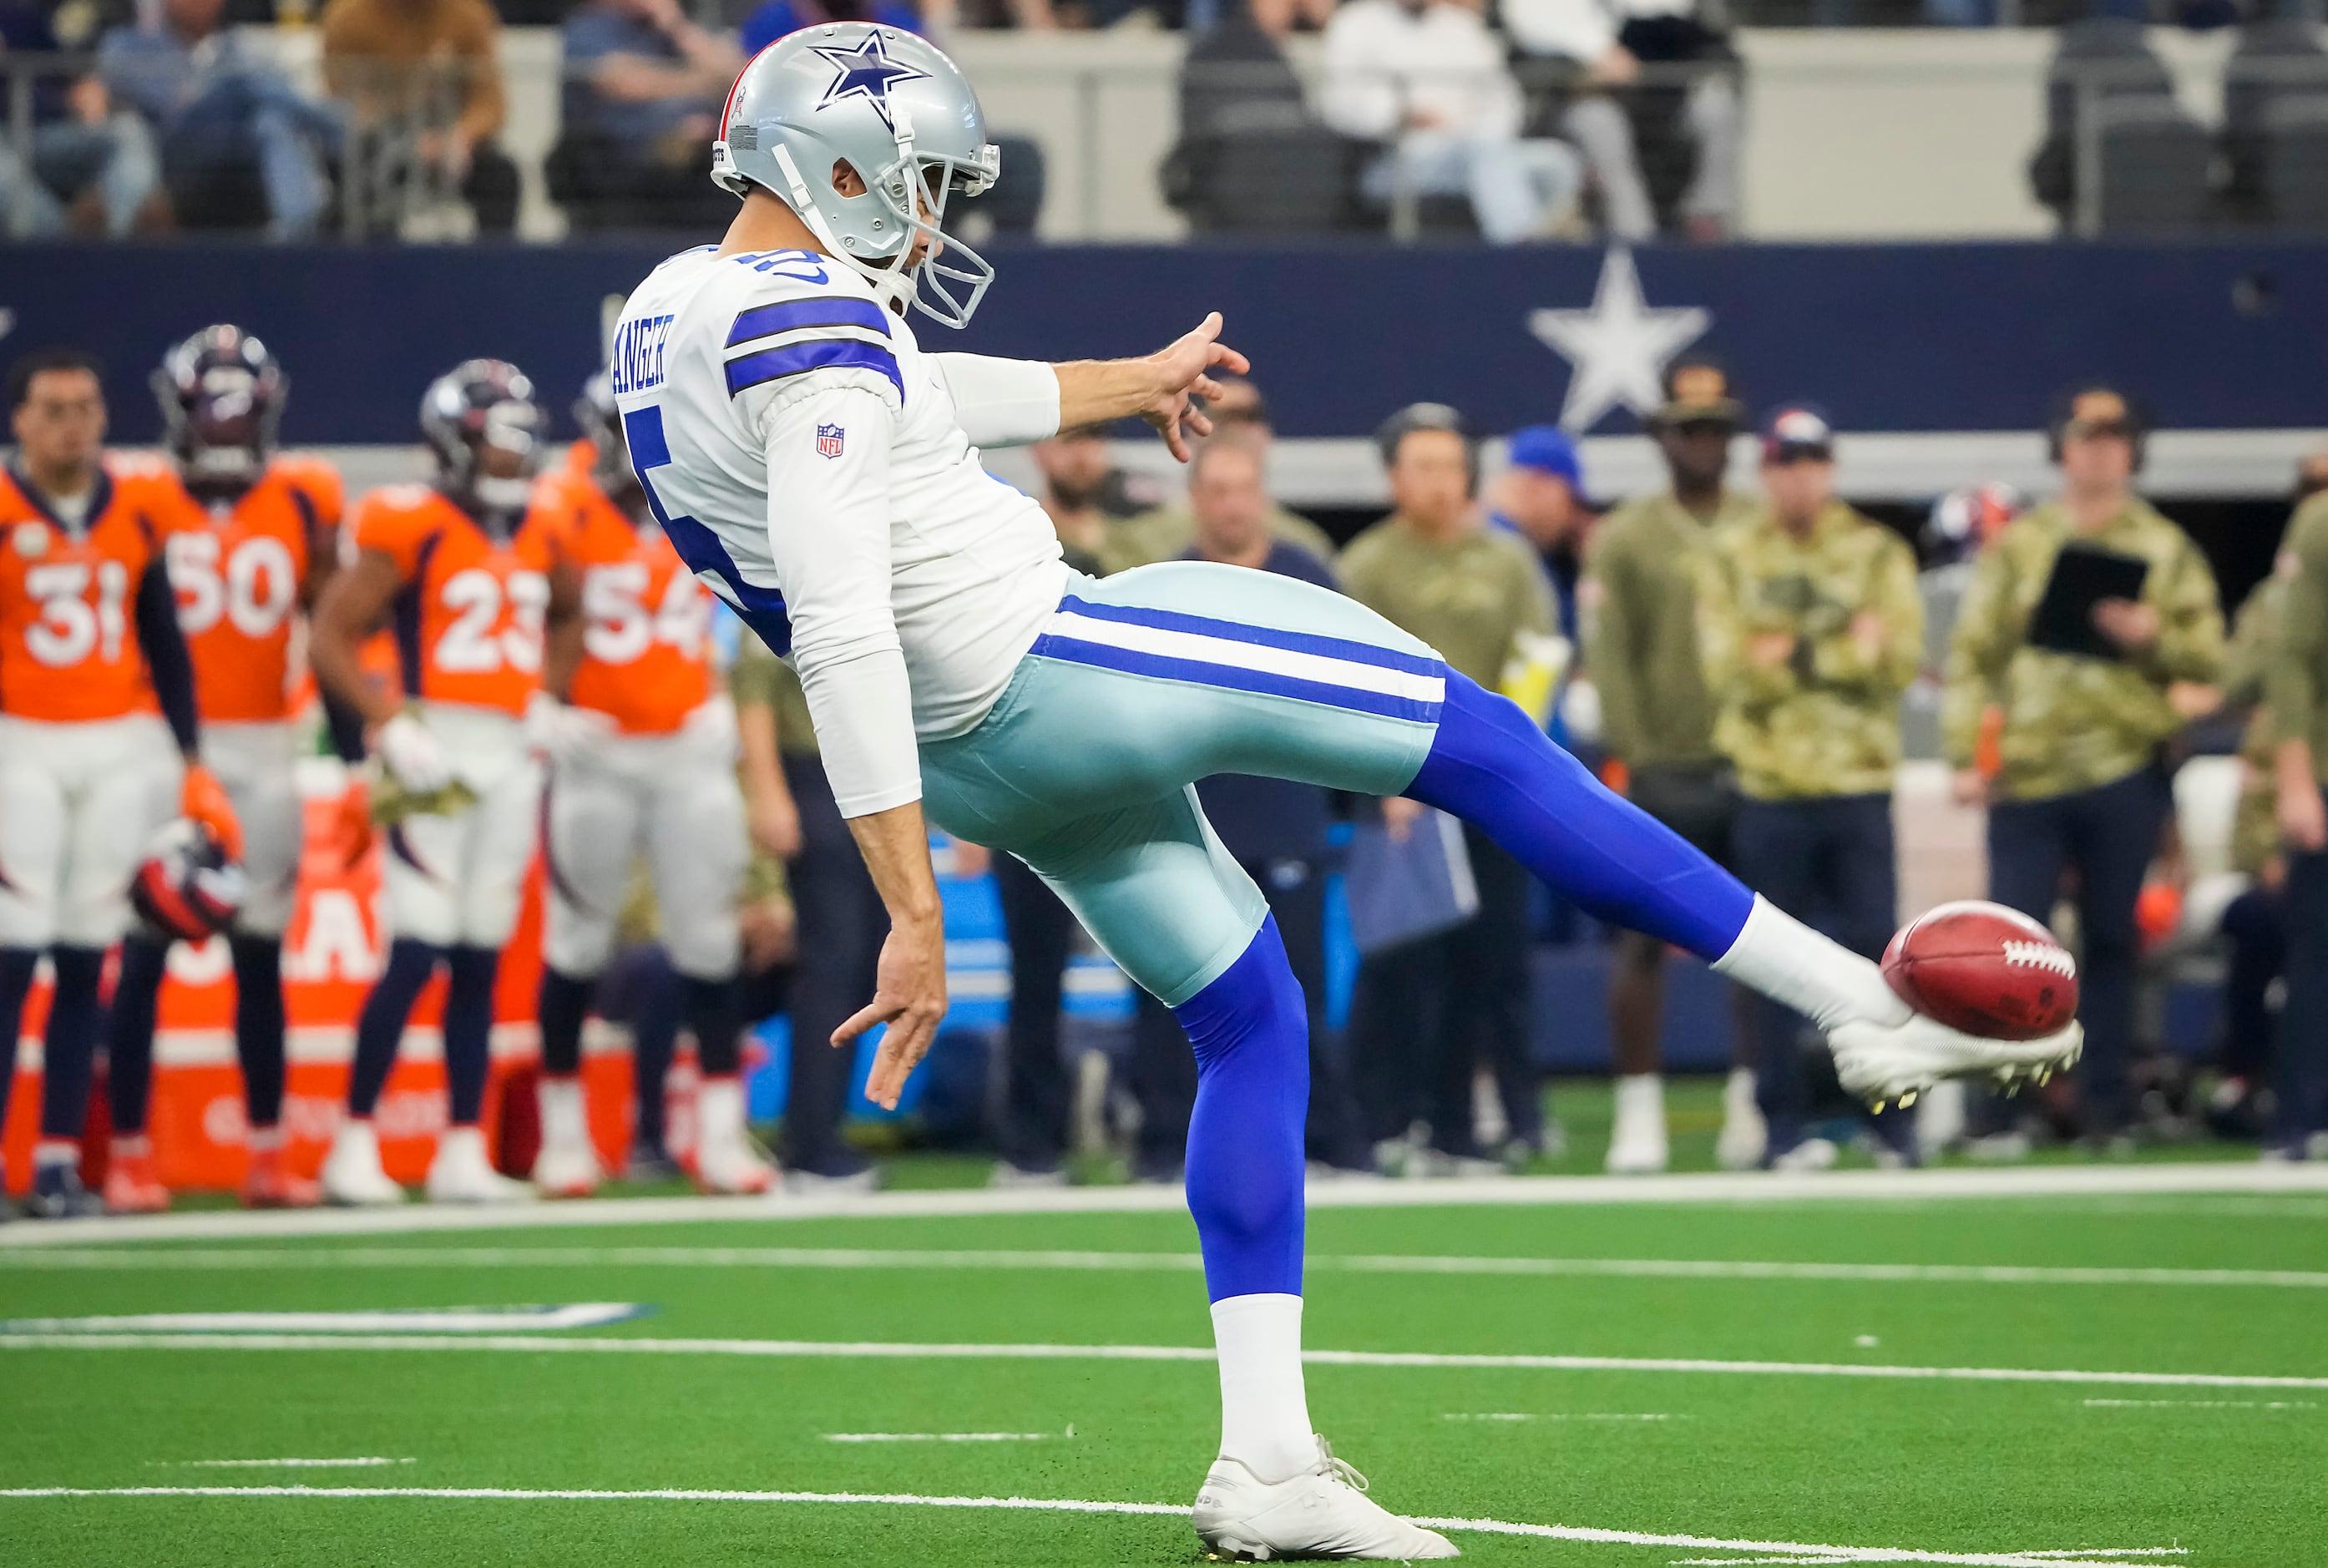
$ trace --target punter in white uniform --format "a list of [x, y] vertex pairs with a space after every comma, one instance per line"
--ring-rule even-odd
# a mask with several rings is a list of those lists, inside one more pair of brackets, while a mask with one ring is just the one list
[[1221, 1449], [1193, 1509], [1201, 1540], [1222, 1555], [1413, 1559], [1456, 1555], [1454, 1545], [1374, 1504], [1310, 1424], [1300, 1358], [1306, 1009], [1262, 895], [1206, 827], [1189, 785], [1212, 773], [1250, 773], [1426, 802], [1466, 817], [1585, 908], [1690, 948], [1805, 1013], [1828, 1032], [1846, 1085], [1886, 1099], [1953, 1073], [2026, 1071], [2075, 1055], [2076, 1031], [2023, 1045], [1971, 1039], [1910, 1013], [1873, 966], [1775, 911], [1664, 829], [1601, 789], [1516, 707], [1449, 670], [1432, 650], [1349, 600], [1296, 580], [1204, 563], [1163, 563], [1095, 582], [1066, 568], [1038, 505], [983, 473], [976, 447], [1141, 414], [1178, 455], [1209, 423], [1187, 403], [1218, 395], [1209, 372], [1247, 368], [1217, 337], [1219, 317], [1149, 359], [1052, 366], [923, 352], [903, 316], [907, 303], [955, 325], [969, 316], [992, 270], [938, 230], [950, 194], [985, 189], [999, 171], [975, 97], [950, 60], [923, 40], [887, 28], [838, 22], [791, 33], [748, 65], [725, 108], [714, 176], [744, 202], [723, 243], [671, 258], [631, 296], [613, 343], [612, 372], [634, 467], [674, 547], [799, 672], [836, 796], [893, 919], [874, 999], [836, 1037], [887, 1025], [868, 1094], [890, 1104], [945, 1010], [943, 927], [927, 845], [928, 824], [1017, 855], [1049, 882], [1130, 976], [1176, 1010], [1199, 1064], [1186, 1169], [1214, 1312], [1224, 1410]]

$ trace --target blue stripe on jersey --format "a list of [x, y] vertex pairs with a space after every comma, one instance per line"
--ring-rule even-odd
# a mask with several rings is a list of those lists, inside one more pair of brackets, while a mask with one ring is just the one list
[[767, 350], [728, 361], [725, 367], [727, 385], [731, 398], [750, 388], [821, 369], [858, 367], [887, 376], [904, 398], [902, 376], [894, 353], [885, 347], [850, 340], [817, 340]]
[[1291, 652], [1338, 659], [1420, 676], [1443, 675], [1445, 663], [1434, 656], [1418, 655], [1359, 641], [1250, 624], [1146, 606], [1094, 603], [1070, 596], [1063, 597], [1059, 610], [1094, 619], [1205, 635]]
[[[1029, 654], [1125, 673], [1295, 699], [1386, 718], [1419, 723], [1435, 723], [1443, 703], [1398, 694], [1370, 691], [1342, 685], [1203, 661], [1154, 654], [1048, 633], [1037, 639]], [[1317, 637], [1316, 642], [1333, 643], [1339, 640]]]
[[832, 326], [859, 326], [887, 334], [888, 323], [881, 309], [872, 302], [843, 296], [820, 296], [763, 305], [741, 313], [735, 320], [726, 342], [727, 348], [784, 332]]

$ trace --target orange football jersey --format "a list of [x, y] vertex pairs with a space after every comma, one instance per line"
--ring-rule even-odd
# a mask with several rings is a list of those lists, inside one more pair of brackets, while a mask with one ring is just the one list
[[230, 508], [213, 510], [191, 494], [174, 474], [162, 474], [155, 483], [168, 566], [194, 671], [201, 718], [221, 722], [279, 721], [290, 712], [292, 629], [317, 540], [340, 523], [343, 492], [337, 473], [320, 460], [286, 456], [275, 458], [258, 482]]
[[521, 715], [540, 685], [549, 592], [548, 530], [532, 513], [508, 540], [495, 540], [448, 499], [424, 485], [399, 485], [371, 493], [361, 504], [353, 522], [356, 547], [383, 552], [393, 560], [403, 584], [392, 607], [391, 629], [396, 633], [406, 692], [425, 699], [493, 708]]
[[135, 621], [139, 586], [161, 548], [150, 475], [108, 465], [100, 473], [85, 528], [77, 536], [61, 526], [10, 472], [0, 479], [0, 711], [21, 718], [56, 722], [99, 721], [153, 709], [154, 702]]
[[675, 730], [711, 693], [711, 599], [657, 526], [639, 527], [587, 476], [570, 470], [543, 477], [536, 491], [532, 518], [549, 527], [554, 555], [573, 568], [580, 582], [583, 654], [573, 678], [573, 704], [605, 713], [626, 733], [665, 734]]

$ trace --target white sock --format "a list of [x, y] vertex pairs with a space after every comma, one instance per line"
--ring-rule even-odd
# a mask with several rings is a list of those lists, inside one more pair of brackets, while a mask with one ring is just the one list
[[539, 1101], [544, 1143], [560, 1147], [574, 1147], [588, 1142], [586, 1101], [579, 1079], [569, 1076], [544, 1077], [539, 1086]]
[[1647, 1122], [1663, 1130], [1665, 1118], [1661, 1075], [1657, 1074], [1621, 1075], [1615, 1079], [1615, 1111], [1617, 1126], [1622, 1128], [1630, 1123]]
[[1850, 1019], [1894, 1025], [1907, 1022], [1911, 1010], [1891, 989], [1877, 966], [1781, 912], [1758, 895], [1746, 922], [1731, 948], [1712, 967], [1809, 1018], [1824, 1032]]
[[59, 1166], [78, 1166], [80, 1159], [80, 1144], [75, 1141], [42, 1138], [35, 1143], [34, 1160], [36, 1167]]
[[1755, 1070], [1750, 1067], [1738, 1066], [1732, 1068], [1725, 1083], [1724, 1102], [1725, 1119], [1758, 1112], [1756, 1096], [1757, 1080]]
[[739, 1143], [746, 1135], [745, 1106], [739, 1080], [731, 1075], [703, 1078], [697, 1092], [697, 1113], [699, 1148]]
[[433, 1158], [432, 1167], [466, 1164], [490, 1169], [481, 1129], [474, 1125], [455, 1125], [447, 1127], [442, 1134]]
[[1318, 1459], [1316, 1437], [1308, 1413], [1300, 1348], [1301, 1297], [1281, 1293], [1256, 1293], [1224, 1299], [1212, 1304], [1222, 1395], [1222, 1458], [1237, 1460], [1264, 1483], [1281, 1482], [1314, 1466]]

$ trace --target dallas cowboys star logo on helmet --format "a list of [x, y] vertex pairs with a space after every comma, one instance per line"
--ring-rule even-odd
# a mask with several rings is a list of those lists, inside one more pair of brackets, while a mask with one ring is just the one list
[[928, 80], [928, 73], [895, 60], [887, 54], [879, 32], [869, 33], [854, 49], [814, 45], [812, 52], [835, 66], [840, 72], [826, 89], [817, 107], [821, 108], [850, 98], [865, 98], [887, 127], [896, 130], [887, 99], [894, 84], [902, 80]]

